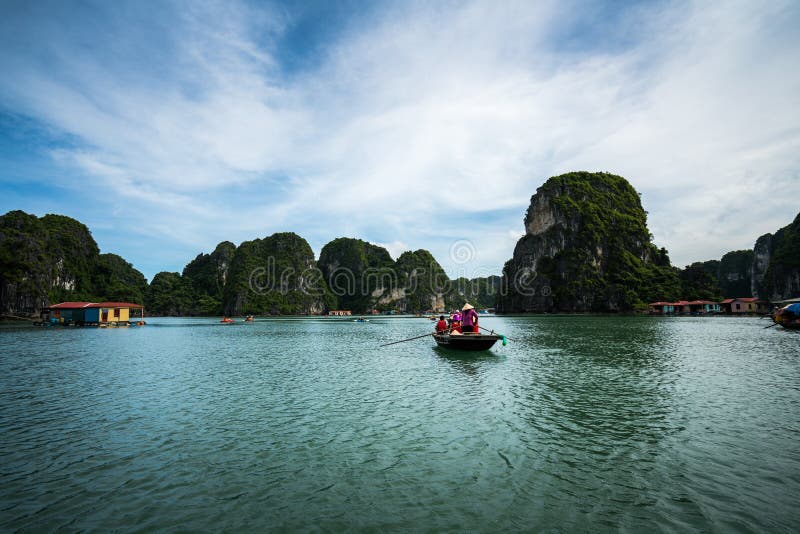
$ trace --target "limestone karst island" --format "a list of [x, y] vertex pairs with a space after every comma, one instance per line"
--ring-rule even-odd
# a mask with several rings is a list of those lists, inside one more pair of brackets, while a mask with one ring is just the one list
[[561, 533], [800, 533], [800, 1], [693, 0], [557, 2], [515, 0], [337, 1], [303, 0], [5, 0], [0, 9], [0, 533]]
[[[800, 299], [800, 217], [774, 233], [753, 237], [753, 249], [732, 251], [717, 259], [704, 259], [681, 268], [672, 265], [667, 250], [653, 242], [639, 194], [626, 179], [612, 174], [577, 172], [549, 178], [533, 195], [523, 221], [525, 230], [500, 274], [485, 277], [451, 279], [428, 250], [405, 251], [395, 261], [385, 248], [354, 237], [339, 237], [323, 246], [318, 259], [305, 239], [289, 231], [240, 243], [222, 242], [210, 253], [200, 253], [179, 272], [158, 272], [149, 283], [131, 263], [113, 253], [101, 253], [87, 226], [62, 214], [39, 217], [16, 210], [0, 217], [2, 261], [0, 304], [6, 318], [45, 318], [44, 324], [63, 324], [65, 314], [51, 311], [70, 302], [114, 312], [114, 307], [99, 304], [131, 303], [134, 310], [144, 309], [149, 316], [240, 316], [327, 315], [343, 309], [352, 314], [441, 314], [470, 302], [478, 308], [504, 314], [539, 313], [762, 314], [768, 314]], [[133, 315], [124, 307], [125, 320], [67, 319], [67, 323], [126, 323]]]

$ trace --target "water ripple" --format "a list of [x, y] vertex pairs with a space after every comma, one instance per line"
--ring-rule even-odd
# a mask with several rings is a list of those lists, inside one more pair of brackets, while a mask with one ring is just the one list
[[800, 492], [800, 336], [770, 328], [754, 319], [551, 317], [485, 319], [485, 324], [515, 340], [486, 354], [466, 355], [433, 347], [430, 338], [378, 349], [378, 344], [418, 335], [431, 327], [425, 319], [376, 319], [366, 324], [319, 319], [267, 321], [229, 326], [206, 320], [153, 320], [151, 329], [0, 329], [0, 530], [304, 530], [557, 531], [630, 530], [793, 531], [800, 523], [794, 500]]

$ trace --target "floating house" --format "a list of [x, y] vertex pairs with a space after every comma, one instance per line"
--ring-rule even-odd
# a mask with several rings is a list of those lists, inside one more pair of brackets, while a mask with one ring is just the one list
[[56, 304], [44, 309], [42, 313], [43, 321], [53, 324], [96, 326], [126, 326], [130, 324], [132, 309], [136, 320], [144, 317], [144, 307], [140, 304], [121, 302], [103, 302], [99, 303], [83, 302], [64, 302]]
[[650, 314], [657, 315], [700, 315], [722, 313], [722, 306], [717, 302], [701, 300], [691, 301], [682, 301], [672, 302], [657, 302], [649, 304], [649, 308]]
[[723, 300], [721, 304], [725, 313], [736, 314], [746, 314], [767, 313], [769, 310], [769, 305], [768, 301], [756, 298], [749, 297], [747, 298], [735, 298]]
[[329, 311], [328, 316], [351, 316], [352, 314], [350, 310], [333, 310]]

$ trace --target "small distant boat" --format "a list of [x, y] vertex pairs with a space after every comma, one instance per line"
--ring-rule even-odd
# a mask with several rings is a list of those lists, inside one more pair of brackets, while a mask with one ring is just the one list
[[234, 323], [234, 320], [230, 318], [226, 317], [219, 322], [224, 323]]
[[359, 319], [354, 319], [353, 322], [363, 323], [365, 322], [369, 322], [369, 319], [361, 318], [357, 318]]
[[254, 322], [254, 317], [252, 315], [248, 315], [245, 319], [244, 321], [247, 322]]
[[459, 335], [441, 334], [434, 334], [433, 337], [438, 346], [445, 348], [469, 351], [481, 351], [490, 349], [498, 340], [502, 340], [504, 336], [493, 334], [468, 334]]

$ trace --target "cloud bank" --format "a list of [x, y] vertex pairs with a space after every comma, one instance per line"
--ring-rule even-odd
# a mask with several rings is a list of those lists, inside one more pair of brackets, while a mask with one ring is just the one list
[[[667, 247], [676, 265], [717, 257], [730, 250], [750, 247], [757, 236], [786, 224], [797, 214], [800, 195], [800, 35], [800, 6], [793, 2], [651, 3], [611, 6], [537, 2], [387, 3], [365, 12], [301, 12], [279, 4], [179, 3], [158, 5], [101, 3], [78, 9], [60, 4], [6, 5], [0, 25], [1, 111], [36, 123], [39, 134], [12, 141], [30, 146], [47, 161], [49, 206], [81, 204], [91, 226], [97, 220], [103, 249], [122, 253], [150, 276], [161, 268], [180, 269], [188, 260], [223, 240], [240, 241], [291, 229], [307, 238], [317, 252], [330, 238], [351, 236], [389, 245], [395, 258], [405, 248], [429, 248], [452, 276], [497, 273], [511, 254], [531, 195], [549, 176], [573, 170], [607, 171], [626, 176], [641, 193], [657, 245]], [[452, 244], [468, 239], [474, 248], [469, 261], [452, 257]], [[34, 178], [7, 174], [0, 178], [8, 190], [20, 190]], [[100, 221], [117, 220], [106, 235]], [[154, 258], [152, 251], [165, 249], [171, 253]]]

